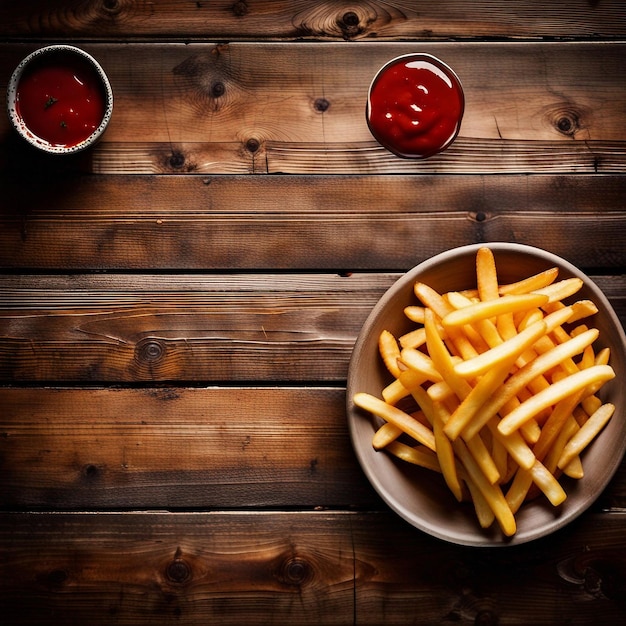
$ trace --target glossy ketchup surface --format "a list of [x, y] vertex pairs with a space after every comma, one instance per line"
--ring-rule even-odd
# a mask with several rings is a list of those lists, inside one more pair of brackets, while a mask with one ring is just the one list
[[17, 88], [16, 110], [31, 132], [51, 144], [71, 147], [88, 138], [99, 127], [105, 112], [105, 99], [103, 89], [96, 70], [84, 60], [63, 54], [36, 61], [24, 71]]
[[412, 54], [395, 59], [382, 68], [371, 85], [367, 104], [367, 122], [372, 134], [380, 144], [399, 156], [410, 158], [425, 158], [440, 152], [450, 145], [457, 135], [464, 112], [464, 96], [462, 87], [455, 73], [446, 65], [434, 57], [423, 54]]

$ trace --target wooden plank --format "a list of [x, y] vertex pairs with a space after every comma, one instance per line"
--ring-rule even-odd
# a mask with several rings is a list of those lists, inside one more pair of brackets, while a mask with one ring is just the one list
[[[422, 161], [396, 158], [376, 142], [363, 142], [355, 145], [331, 144], [327, 142], [309, 143], [266, 142], [264, 154], [266, 160], [256, 159], [253, 173], [283, 173], [300, 174], [311, 172], [318, 174], [357, 171], [361, 174], [401, 173], [410, 174], [444, 173], [509, 174], [529, 172], [544, 174], [575, 173], [579, 174], [610, 173], [624, 172], [626, 168], [626, 152], [622, 141], [607, 142], [603, 141], [571, 142], [512, 139], [470, 138], [460, 137], [443, 153]], [[103, 173], [112, 173], [113, 151], [104, 146], [97, 156], [98, 170]], [[180, 153], [201, 154], [204, 150], [189, 146], [180, 146]], [[212, 159], [207, 155], [202, 159], [195, 157], [196, 162], [210, 163]], [[142, 153], [149, 153], [145, 145]], [[152, 172], [156, 169], [153, 163]]]
[[[380, 167], [387, 172], [571, 172], [626, 172], [623, 102], [626, 98], [626, 83], [623, 79], [626, 44], [577, 42], [555, 43], [437, 43], [420, 45], [420, 50], [434, 54], [450, 64], [460, 76], [466, 92], [466, 109], [458, 143], [435, 161], [407, 161], [388, 154], [373, 141], [364, 116], [367, 88], [376, 71], [392, 57], [415, 50], [415, 43], [311, 44], [89, 44], [85, 46], [101, 63], [110, 76], [115, 96], [115, 112], [101, 143], [79, 161], [84, 168], [103, 173], [148, 173], [168, 171], [206, 173], [264, 173], [268, 172], [361, 173]], [[23, 142], [16, 142], [6, 116], [0, 118], [1, 164], [22, 169], [31, 165], [32, 153]], [[34, 45], [11, 43], [0, 50], [0, 68], [5, 68], [7, 77], [18, 62]]]
[[[100, 277], [96, 275], [61, 277], [42, 275], [0, 277], [0, 380], [16, 382], [37, 381], [84, 381], [99, 382], [168, 381], [173, 380], [206, 382], [235, 381], [345, 381], [353, 345], [362, 325], [377, 301], [399, 275], [352, 276], [287, 274], [277, 277], [263, 274], [244, 277], [231, 274], [205, 277], [180, 275], [137, 277], [123, 274]], [[592, 276], [612, 301], [621, 320], [626, 323], [626, 276], [599, 276]]]
[[[194, 388], [177, 385], [145, 388], [0, 388], [0, 457], [3, 461], [0, 508], [7, 510], [93, 510], [164, 509], [184, 510], [264, 507], [279, 508], [385, 508], [360, 469], [350, 443], [345, 414], [345, 387], [224, 387]], [[595, 509], [622, 508], [626, 505], [626, 461], [597, 503]]]
[[42, 179], [36, 186], [24, 175], [0, 178], [0, 268], [89, 270], [93, 269], [202, 270], [298, 270], [317, 271], [404, 270], [445, 249], [478, 241], [512, 241], [543, 247], [584, 268], [623, 268], [626, 264], [626, 214], [622, 200], [626, 194], [626, 178], [620, 175], [484, 176], [461, 175], [295, 176], [252, 177], [212, 176], [74, 176], [63, 174]]
[[327, 174], [350, 173], [366, 174], [403, 173], [408, 174], [441, 173], [522, 173], [527, 172], [548, 174], [569, 173], [620, 173], [626, 171], [626, 151], [622, 141], [553, 142], [498, 139], [460, 138], [445, 152], [425, 160], [399, 159], [373, 140], [347, 144], [329, 141], [317, 142], [295, 142], [267, 141], [256, 148], [256, 139], [252, 138], [254, 153], [239, 143], [214, 143], [186, 142], [178, 144], [137, 142], [103, 142], [95, 148], [88, 167], [100, 174], [161, 174], [165, 173], [228, 174]]
[[[276, 284], [269, 275], [250, 276], [242, 280], [234, 275], [215, 276], [206, 281], [196, 276], [186, 277], [178, 275], [155, 277], [143, 286], [129, 274], [107, 277], [106, 286], [96, 277], [56, 281], [57, 288], [47, 288], [48, 276], [20, 277], [20, 288], [3, 290], [1, 301], [9, 306], [0, 318], [0, 380], [76, 380], [99, 381], [175, 380], [214, 381], [255, 380], [345, 380], [351, 350], [360, 327], [383, 290], [378, 282], [375, 289], [366, 285], [362, 293], [352, 288], [352, 279], [339, 276], [318, 277], [292, 276], [279, 277]], [[240, 292], [236, 288], [247, 281], [248, 286]]]
[[461, 0], [441, 0], [435, 4], [427, 2], [397, 4], [373, 0], [366, 3], [351, 3], [261, 0], [253, 2], [227, 0], [186, 2], [174, 0], [129, 4], [116, 0], [86, 5], [78, 0], [31, 1], [27, 4], [0, 6], [0, 22], [4, 36], [84, 39], [95, 38], [157, 37], [239, 39], [368, 39], [412, 38], [423, 39], [482, 37], [617, 37], [626, 35], [626, 13], [620, 0], [556, 2], [539, 4], [528, 0], [517, 1], [513, 10], [510, 3], [481, 0], [469, 4]]
[[588, 515], [549, 538], [518, 547], [490, 549], [467, 549], [436, 541], [409, 527], [390, 513], [310, 512], [270, 512], [264, 513], [218, 512], [190, 514], [156, 513], [95, 514], [0, 514], [0, 544], [4, 546], [0, 568], [2, 613], [12, 626], [72, 624], [132, 625], [220, 623], [225, 625], [286, 623], [293, 624], [436, 624], [449, 622], [507, 624], [619, 624], [624, 614], [623, 573], [626, 569], [625, 513]]
[[58, 388], [0, 389], [0, 454], [3, 460], [0, 506], [5, 509], [88, 510], [236, 508], [265, 507], [382, 507], [380, 499], [375, 495], [359, 467], [350, 445], [345, 414], [345, 388], [189, 388], [177, 387], [137, 389], [98, 389]]

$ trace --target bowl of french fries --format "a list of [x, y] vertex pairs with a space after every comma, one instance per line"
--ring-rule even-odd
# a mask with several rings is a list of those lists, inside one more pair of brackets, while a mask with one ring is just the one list
[[406, 273], [386, 292], [369, 315], [356, 341], [350, 364], [347, 389], [348, 424], [355, 453], [368, 479], [389, 507], [418, 529], [443, 540], [469, 546], [502, 546], [520, 544], [545, 536], [573, 521], [596, 501], [621, 463], [626, 446], [626, 337], [621, 323], [605, 294], [590, 278], [566, 260], [544, 250], [520, 244], [494, 243], [463, 246], [435, 256]]

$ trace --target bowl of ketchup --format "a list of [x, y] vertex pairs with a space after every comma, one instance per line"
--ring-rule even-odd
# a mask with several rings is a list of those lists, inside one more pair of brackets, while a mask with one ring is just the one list
[[459, 131], [464, 111], [464, 92], [459, 78], [449, 66], [434, 56], [423, 53], [413, 53], [394, 58], [383, 66], [374, 77], [368, 91], [366, 117], [370, 132], [381, 145], [398, 156], [406, 158], [428, 158], [445, 150], [455, 139]]
[[97, 61], [89, 54], [81, 49], [67, 45], [51, 45], [34, 51], [22, 60], [13, 73], [8, 85], [7, 100], [8, 114], [12, 124], [20, 136], [33, 146], [47, 153], [60, 154], [71, 154], [88, 148], [100, 138], [111, 118], [113, 106], [113, 93], [107, 76]]

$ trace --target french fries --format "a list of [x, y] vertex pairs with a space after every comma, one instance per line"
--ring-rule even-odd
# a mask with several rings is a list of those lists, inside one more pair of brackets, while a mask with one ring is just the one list
[[563, 474], [577, 479], [585, 476], [581, 455], [610, 420], [616, 407], [596, 395], [603, 385], [615, 376], [608, 349], [596, 351], [593, 347], [599, 332], [589, 324], [597, 309], [588, 299], [566, 304], [583, 286], [579, 278], [558, 279], [558, 268], [551, 268], [513, 283], [500, 285], [493, 253], [485, 245], [476, 254], [476, 286], [468, 285], [464, 291], [439, 293], [430, 286], [417, 281], [413, 291], [419, 302], [404, 309], [405, 316], [415, 324], [415, 328], [397, 339], [387, 330], [379, 338], [380, 357], [394, 380], [382, 391], [382, 400], [362, 391], [354, 394], [353, 403], [378, 418], [372, 443], [375, 449], [440, 474], [458, 502], [471, 499], [479, 525], [487, 529], [495, 520], [506, 537], [517, 533], [515, 514], [527, 499], [541, 494], [554, 506], [559, 506], [568, 497], [558, 478]]

